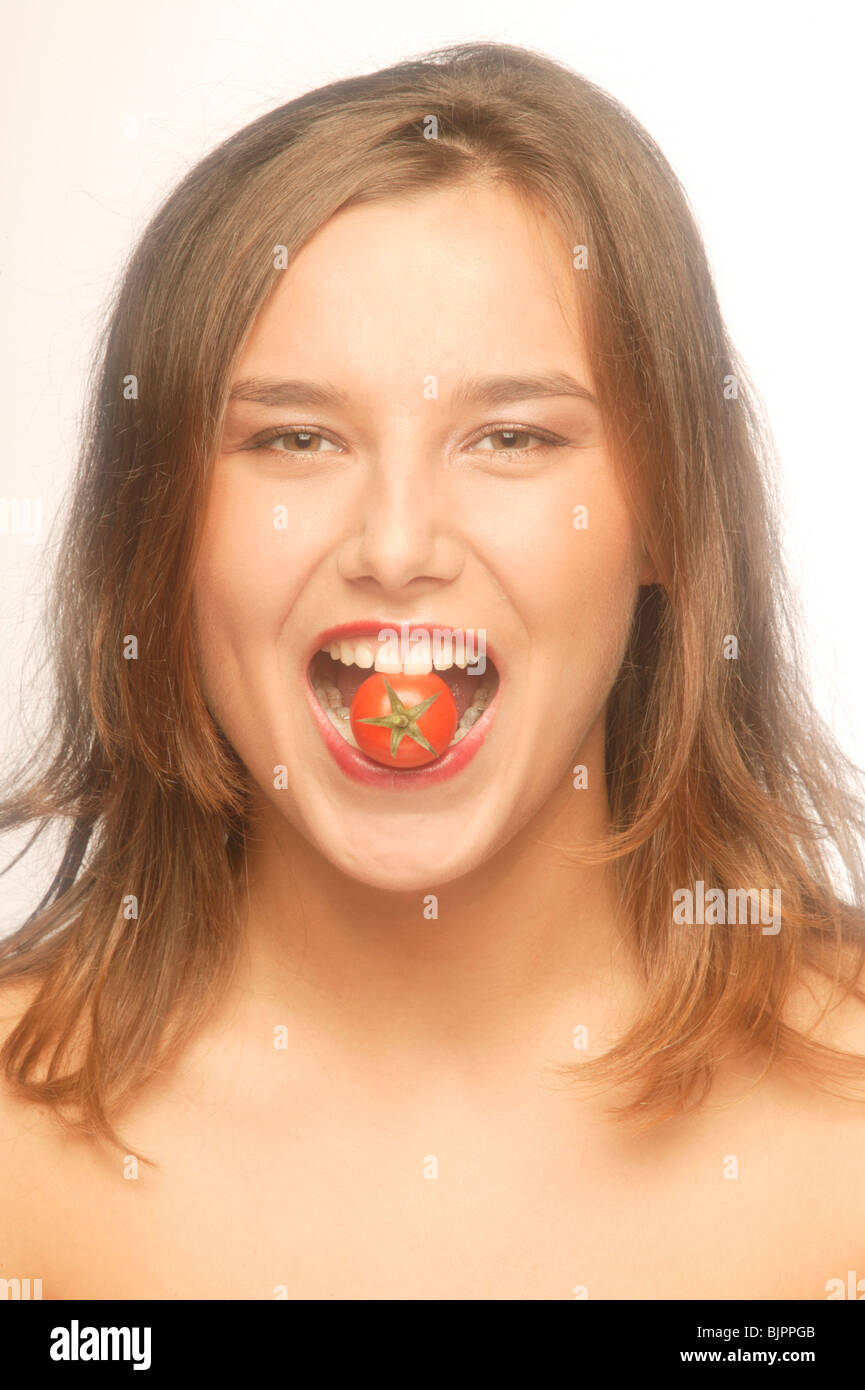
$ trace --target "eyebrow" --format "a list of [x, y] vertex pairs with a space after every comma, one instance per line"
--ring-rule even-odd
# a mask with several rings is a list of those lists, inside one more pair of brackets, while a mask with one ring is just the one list
[[[459, 406], [472, 404], [501, 405], [513, 400], [557, 396], [573, 396], [597, 406], [596, 397], [581, 383], [567, 373], [560, 371], [546, 371], [528, 375], [501, 375], [463, 378], [454, 388], [451, 398], [453, 404]], [[349, 405], [349, 395], [329, 383], [298, 379], [284, 379], [257, 377], [238, 380], [230, 391], [229, 400], [250, 402], [277, 407], [317, 406], [323, 408], [340, 408]]]

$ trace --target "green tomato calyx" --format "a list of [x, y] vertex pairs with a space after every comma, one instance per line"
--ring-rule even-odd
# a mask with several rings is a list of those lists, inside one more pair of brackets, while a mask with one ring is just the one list
[[382, 677], [391, 706], [391, 713], [383, 716], [362, 718], [356, 722], [391, 728], [390, 755], [394, 759], [402, 739], [407, 735], [420, 745], [437, 757], [438, 753], [418, 727], [417, 720], [439, 698], [440, 690], [413, 707], [406, 707], [386, 678]]

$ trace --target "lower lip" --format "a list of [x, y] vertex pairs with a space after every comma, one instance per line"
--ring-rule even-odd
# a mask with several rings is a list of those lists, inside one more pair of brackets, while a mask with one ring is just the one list
[[501, 680], [491, 703], [460, 742], [447, 750], [435, 761], [418, 768], [393, 771], [367, 757], [342, 738], [322, 710], [308, 677], [306, 681], [307, 697], [316, 723], [325, 743], [342, 771], [360, 783], [386, 790], [407, 790], [428, 787], [452, 778], [469, 764], [479, 750], [492, 724], [501, 692]]

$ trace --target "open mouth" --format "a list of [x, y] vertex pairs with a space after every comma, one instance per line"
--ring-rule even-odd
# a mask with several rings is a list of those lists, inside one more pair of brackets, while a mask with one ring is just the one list
[[377, 671], [386, 676], [402, 673], [418, 675], [434, 672], [449, 688], [456, 706], [458, 725], [448, 748], [455, 746], [465, 737], [493, 700], [499, 684], [498, 672], [488, 655], [483, 675], [466, 671], [466, 661], [459, 663], [446, 654], [423, 666], [410, 658], [404, 668], [397, 660], [383, 658], [375, 638], [358, 637], [333, 643], [315, 654], [309, 664], [308, 678], [320, 707], [332, 726], [351, 747], [359, 748], [350, 725], [350, 707], [356, 693], [362, 683]]

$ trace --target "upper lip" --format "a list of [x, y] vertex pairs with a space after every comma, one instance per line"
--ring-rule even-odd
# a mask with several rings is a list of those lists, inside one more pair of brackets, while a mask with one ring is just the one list
[[449, 630], [455, 632], [484, 632], [485, 653], [501, 676], [502, 667], [498, 654], [487, 638], [486, 628], [441, 621], [437, 622], [403, 619], [377, 618], [366, 620], [355, 620], [331, 626], [321, 631], [310, 644], [305, 657], [305, 668], [318, 651], [333, 642], [363, 636], [376, 636], [382, 629], [392, 629], [401, 634], [403, 624], [408, 627], [409, 635], [417, 631], [425, 631], [431, 634], [436, 630]]

